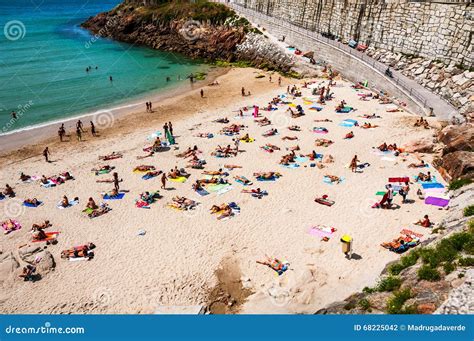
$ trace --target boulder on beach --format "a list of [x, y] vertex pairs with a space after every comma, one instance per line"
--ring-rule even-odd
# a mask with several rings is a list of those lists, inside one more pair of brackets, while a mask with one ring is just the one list
[[414, 153], [418, 152], [423, 153], [433, 153], [435, 146], [432, 139], [430, 138], [422, 138], [420, 139], [411, 141], [401, 146], [406, 152], [410, 153]]

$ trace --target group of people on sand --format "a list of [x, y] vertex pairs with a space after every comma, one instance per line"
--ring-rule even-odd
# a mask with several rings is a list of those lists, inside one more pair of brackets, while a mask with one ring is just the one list
[[430, 127], [428, 121], [422, 117], [421, 117], [415, 122], [414, 127], [424, 127], [425, 129], [429, 129]]
[[148, 101], [144, 104], [146, 104], [146, 112], [151, 113], [153, 113], [152, 102], [150, 101], [149, 103]]
[[391, 151], [395, 153], [395, 155], [397, 155], [403, 151], [398, 147], [396, 143], [391, 144], [387, 145], [388, 144], [384, 142], [383, 144], [377, 147], [377, 149], [383, 152]]
[[[81, 120], [76, 121], [75, 133], [78, 141], [82, 141], [82, 134], [85, 132], [83, 124]], [[67, 135], [64, 123], [59, 127], [58, 131], [58, 135], [60, 140], [60, 142], [64, 142]], [[90, 124], [90, 131], [92, 136], [96, 137], [97, 133], [95, 125], [93, 121], [91, 119]]]

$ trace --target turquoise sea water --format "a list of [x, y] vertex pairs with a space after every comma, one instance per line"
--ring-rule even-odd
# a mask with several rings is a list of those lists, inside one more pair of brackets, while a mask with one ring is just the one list
[[[206, 66], [176, 54], [162, 52], [103, 39], [96, 39], [78, 25], [90, 16], [112, 9], [120, 0], [0, 0], [0, 135], [26, 127], [94, 111], [98, 109], [114, 106], [152, 91], [172, 88], [185, 81], [186, 76], [194, 72], [205, 71]], [[11, 111], [17, 111], [17, 120], [12, 120]], [[88, 66], [92, 67], [91, 72], [85, 72]], [[182, 81], [176, 81], [180, 74]], [[170, 77], [171, 81], [167, 82], [165, 77]], [[114, 79], [111, 83], [109, 75]]]

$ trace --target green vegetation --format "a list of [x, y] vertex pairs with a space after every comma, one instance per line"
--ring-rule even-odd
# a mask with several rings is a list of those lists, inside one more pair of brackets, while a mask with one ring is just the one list
[[461, 258], [459, 261], [459, 265], [465, 267], [470, 267], [474, 266], [474, 258], [472, 257], [464, 257], [466, 258]]
[[449, 190], [456, 190], [462, 187], [472, 183], [472, 180], [470, 179], [456, 179], [458, 180], [453, 180], [449, 185]]
[[388, 276], [383, 278], [378, 282], [376, 286], [372, 288], [366, 287], [362, 291], [366, 293], [383, 292], [392, 291], [399, 289], [402, 283], [402, 281], [399, 277], [390, 275]]
[[359, 301], [358, 304], [360, 308], [366, 311], [371, 312], [371, 305], [369, 300], [364, 298]]
[[456, 269], [456, 267], [455, 263], [446, 263], [443, 265], [443, 269], [446, 274], [450, 274], [452, 272]]
[[465, 207], [463, 212], [465, 217], [469, 217], [474, 215], [474, 205], [470, 205], [470, 206]]
[[412, 296], [411, 290], [408, 288], [402, 290], [396, 291], [393, 295], [387, 302], [387, 314], [413, 314], [417, 313], [416, 308], [412, 306], [404, 307], [406, 301], [410, 299]]
[[251, 67], [254, 65], [249, 61], [242, 61], [230, 62], [222, 60], [216, 60], [213, 64], [219, 67], [235, 67], [244, 68]]
[[397, 275], [403, 270], [411, 266], [415, 265], [419, 258], [419, 249], [413, 249], [407, 254], [401, 257], [400, 261], [398, 263], [392, 264], [389, 268], [389, 273], [393, 275]]
[[437, 269], [433, 268], [429, 265], [423, 265], [418, 271], [418, 278], [422, 280], [425, 280], [433, 282], [433, 281], [437, 281], [441, 279], [441, 275]]

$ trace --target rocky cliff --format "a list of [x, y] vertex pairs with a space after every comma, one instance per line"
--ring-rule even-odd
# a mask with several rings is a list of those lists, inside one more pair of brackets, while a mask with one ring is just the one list
[[[152, 1], [144, 2], [126, 1], [109, 12], [101, 13], [94, 17], [89, 18], [82, 26], [98, 36], [107, 37], [124, 42], [142, 45], [161, 50], [180, 53], [193, 58], [199, 58], [210, 61], [222, 60], [228, 62], [244, 62], [253, 66], [263, 68], [289, 72], [293, 65], [293, 61], [269, 41], [245, 19], [237, 16], [235, 12], [223, 5], [204, 1], [187, 2], [183, 1]], [[254, 43], [249, 44], [248, 39]]]

